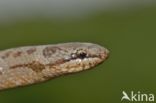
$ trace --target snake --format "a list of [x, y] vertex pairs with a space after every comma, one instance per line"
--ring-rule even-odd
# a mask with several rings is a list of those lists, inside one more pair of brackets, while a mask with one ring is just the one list
[[109, 54], [109, 50], [104, 47], [97, 44], [85, 42], [71, 42], [67, 43], [62, 43], [54, 44], [40, 45], [28, 46], [24, 46], [3, 50], [0, 51], [0, 90], [4, 90], [12, 88], [20, 87], [38, 83], [41, 83], [63, 75], [68, 74], [76, 73], [82, 71], [88, 70], [102, 63], [108, 58]]

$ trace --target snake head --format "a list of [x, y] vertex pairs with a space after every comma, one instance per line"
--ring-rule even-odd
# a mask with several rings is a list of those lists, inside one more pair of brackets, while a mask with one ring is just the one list
[[[101, 63], [107, 59], [109, 55], [109, 50], [99, 45], [90, 43], [81, 43], [75, 42], [77, 43], [70, 43], [58, 44], [57, 47], [57, 54], [58, 56], [55, 55], [56, 61], [60, 61], [53, 65], [54, 68], [58, 68], [59, 72], [64, 73], [70, 73], [77, 72], [89, 69], [94, 67]], [[53, 58], [52, 56], [51, 58]]]

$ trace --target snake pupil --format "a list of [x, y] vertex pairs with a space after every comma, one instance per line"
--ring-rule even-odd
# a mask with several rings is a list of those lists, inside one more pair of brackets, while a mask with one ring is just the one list
[[84, 59], [86, 57], [86, 53], [81, 53], [77, 56], [81, 59]]

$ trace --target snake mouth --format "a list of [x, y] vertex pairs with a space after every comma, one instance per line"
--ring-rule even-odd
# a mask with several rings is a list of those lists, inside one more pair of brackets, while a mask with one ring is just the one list
[[90, 69], [98, 65], [99, 64], [100, 64], [105, 60], [103, 60], [100, 58], [96, 56], [91, 56], [93, 57], [89, 57], [82, 59], [78, 58], [76, 59], [64, 60], [56, 62], [58, 63], [47, 65], [52, 69], [56, 71], [54, 72], [58, 71], [58, 73], [64, 74], [63, 73], [67, 74], [72, 73], [79, 72], [81, 71]]

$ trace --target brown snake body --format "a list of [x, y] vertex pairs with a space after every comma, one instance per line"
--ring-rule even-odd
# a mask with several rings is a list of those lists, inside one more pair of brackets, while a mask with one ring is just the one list
[[81, 71], [89, 69], [103, 62], [108, 56], [109, 52], [107, 49], [96, 44], [88, 43], [81, 43], [75, 42], [77, 43], [66, 43], [51, 45], [31, 46], [21, 47], [9, 49], [1, 51], [0, 52], [0, 90], [22, 86], [28, 85], [45, 81], [60, 75], [72, 73]]

